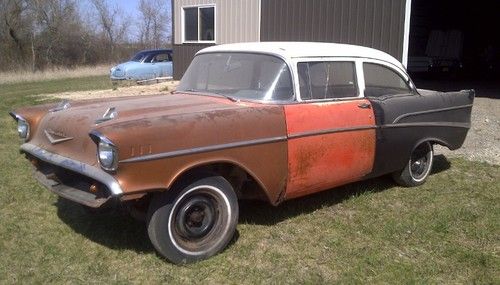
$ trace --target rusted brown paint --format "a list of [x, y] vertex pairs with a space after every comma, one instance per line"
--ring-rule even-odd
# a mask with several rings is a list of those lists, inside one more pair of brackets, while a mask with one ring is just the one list
[[[88, 135], [92, 131], [98, 131], [118, 146], [120, 163], [117, 171], [111, 174], [119, 183], [123, 192], [122, 200], [137, 199], [149, 191], [166, 191], [186, 172], [198, 167], [216, 163], [228, 163], [239, 167], [248, 173], [264, 190], [270, 203], [277, 204], [282, 201], [320, 191], [378, 174], [383, 167], [375, 163], [375, 147], [381, 162], [385, 153], [392, 150], [381, 151], [382, 143], [377, 146], [375, 129], [386, 126], [376, 126], [372, 103], [364, 98], [337, 101], [297, 103], [282, 105], [236, 102], [220, 97], [182, 94], [176, 94], [78, 102], [72, 102], [69, 109], [50, 113], [53, 104], [24, 108], [16, 111], [32, 125], [29, 143], [48, 151], [99, 168], [96, 155], [97, 146]], [[115, 107], [118, 112], [118, 118], [96, 124], [109, 107]], [[47, 131], [73, 139], [55, 144], [50, 142], [45, 133]], [[406, 136], [399, 136], [392, 139], [392, 144], [400, 148], [415, 143], [397, 143]], [[462, 143], [468, 129], [464, 129], [463, 135], [453, 141], [456, 149]]]
[[358, 108], [359, 104], [365, 103], [369, 104], [368, 100], [360, 100], [314, 103], [289, 105], [285, 107], [287, 126], [287, 133], [290, 138], [288, 142], [288, 176], [286, 192], [286, 198], [294, 198], [327, 189], [357, 180], [372, 171], [375, 152], [375, 123], [372, 108]]
[[[96, 145], [87, 134], [93, 130], [97, 130], [116, 144], [119, 150], [119, 161], [149, 155], [213, 145], [221, 145], [269, 138], [286, 137], [286, 130], [283, 106], [243, 102], [233, 102], [224, 98], [182, 94], [116, 99], [107, 101], [97, 100], [85, 102], [72, 102], [70, 109], [57, 112], [47, 112], [52, 106], [45, 106], [40, 110], [35, 107], [16, 111], [37, 123], [29, 142], [51, 152], [99, 167], [96, 156]], [[125, 195], [168, 189], [184, 172], [198, 166], [219, 162], [226, 162], [239, 166], [248, 172], [265, 190], [270, 201], [274, 204], [284, 190], [287, 173], [287, 151], [286, 140], [281, 141], [227, 149], [130, 163], [120, 163], [118, 170], [113, 174], [122, 188]], [[47, 128], [73, 138], [72, 140], [58, 144], [51, 144], [44, 133]], [[115, 107], [118, 112], [118, 118], [98, 124], [94, 121], [101, 117], [109, 107]]]

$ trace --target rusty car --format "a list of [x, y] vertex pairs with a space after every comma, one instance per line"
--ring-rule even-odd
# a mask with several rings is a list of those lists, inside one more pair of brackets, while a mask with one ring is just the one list
[[452, 150], [461, 148], [469, 129], [475, 91], [441, 92], [417, 89], [400, 62], [384, 52], [365, 47], [330, 43], [267, 42], [222, 45], [205, 48], [197, 53], [173, 94], [67, 102], [27, 107], [10, 112], [18, 125], [18, 132], [23, 141], [19, 149], [34, 166], [35, 176], [41, 183], [60, 196], [91, 208], [100, 208], [116, 203], [145, 214], [147, 229], [151, 242], [160, 254], [173, 263], [187, 263], [207, 258], [221, 252], [228, 244], [236, 231], [239, 210], [238, 201], [257, 198], [276, 206], [284, 201], [354, 182], [391, 173], [398, 184], [409, 187], [425, 183], [433, 165], [433, 145], [443, 145]]

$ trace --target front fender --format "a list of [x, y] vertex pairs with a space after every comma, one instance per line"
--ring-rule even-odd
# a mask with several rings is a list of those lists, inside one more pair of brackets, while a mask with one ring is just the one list
[[238, 166], [251, 175], [265, 189], [270, 201], [276, 201], [284, 188], [288, 170], [286, 128], [282, 106], [263, 106], [256, 108], [239, 107], [230, 109], [145, 118], [112, 124], [96, 129], [118, 146], [120, 161], [115, 175], [126, 193], [137, 193], [169, 188], [175, 180], [188, 170], [198, 166], [216, 162], [227, 162]]

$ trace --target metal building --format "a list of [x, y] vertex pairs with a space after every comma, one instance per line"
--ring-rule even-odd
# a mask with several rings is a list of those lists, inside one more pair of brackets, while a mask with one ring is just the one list
[[317, 41], [347, 43], [373, 47], [387, 52], [400, 60], [405, 64], [407, 60], [410, 0], [172, 0], [173, 23], [174, 78], [180, 79], [197, 51], [209, 45], [239, 42], [260, 41]]
[[467, 1], [444, 0], [253, 0], [172, 0], [173, 21], [174, 77], [179, 79], [182, 75], [197, 51], [209, 45], [251, 41], [315, 41], [347, 43], [371, 47], [387, 52], [402, 62], [408, 69], [414, 79], [418, 76], [424, 79], [441, 77], [452, 78], [454, 83], [458, 79], [492, 80], [500, 74], [500, 35], [497, 31], [498, 0], [482, 0], [480, 4]]

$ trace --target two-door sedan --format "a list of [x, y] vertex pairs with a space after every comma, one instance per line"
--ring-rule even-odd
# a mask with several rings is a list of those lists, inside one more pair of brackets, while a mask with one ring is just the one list
[[267, 42], [221, 45], [207, 48], [197, 53], [174, 94], [72, 102], [23, 108], [10, 114], [18, 121], [18, 133], [24, 141], [20, 148], [36, 168], [35, 176], [43, 184], [60, 196], [93, 208], [100, 208], [117, 201], [127, 205], [133, 210], [147, 212], [147, 228], [152, 243], [159, 253], [174, 263], [191, 262], [209, 257], [223, 250], [232, 238], [238, 221], [238, 199], [261, 199], [275, 205], [287, 200], [376, 176], [392, 174], [396, 182], [404, 186], [416, 186], [424, 183], [432, 168], [434, 144], [443, 145], [453, 150], [461, 147], [469, 130], [474, 91], [440, 92], [417, 90], [401, 63], [388, 54], [374, 49], [351, 45], [319, 43]]
[[155, 50], [144, 50], [137, 53], [128, 61], [115, 66], [110, 69], [110, 80], [144, 80], [162, 77], [171, 77], [173, 74], [172, 49], [157, 49]]

